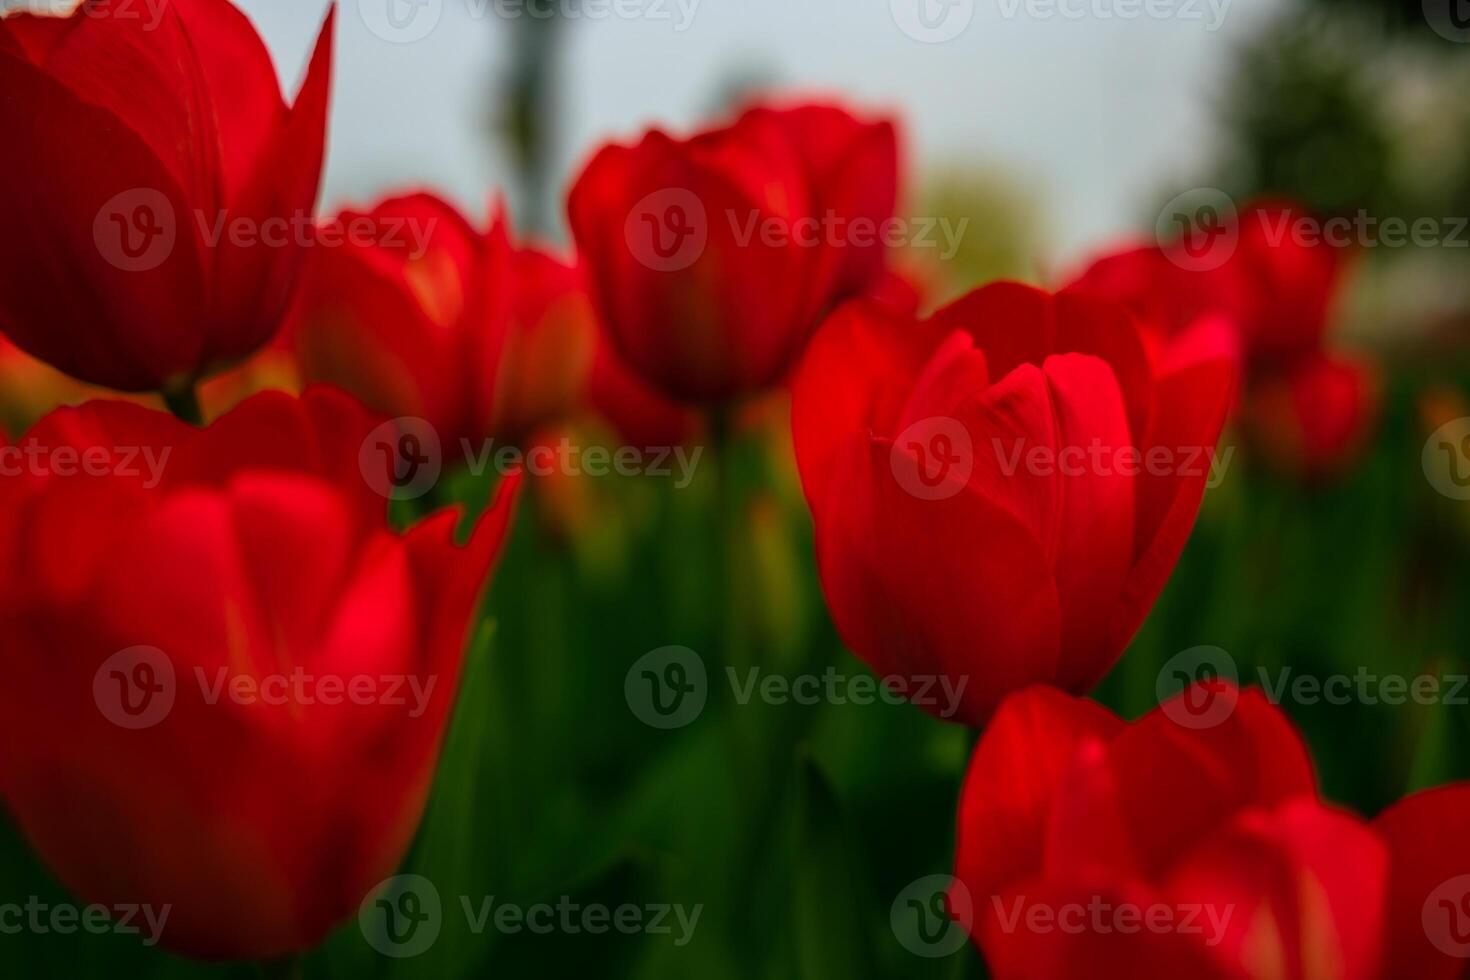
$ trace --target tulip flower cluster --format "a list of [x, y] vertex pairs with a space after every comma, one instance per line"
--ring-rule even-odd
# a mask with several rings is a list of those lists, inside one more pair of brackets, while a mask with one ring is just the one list
[[[260, 37], [229, 0], [170, 0], [155, 31], [124, 17], [10, 15], [0, 25], [0, 152], [10, 224], [0, 279], [0, 378], [33, 378], [28, 394], [61, 403], [7, 448], [26, 463], [0, 472], [0, 626], [4, 627], [0, 788], [8, 814], [62, 884], [90, 902], [172, 907], [163, 945], [194, 958], [272, 961], [314, 948], [403, 863], [425, 810], [488, 579], [510, 528], [520, 477], [512, 472], [467, 529], [457, 508], [428, 512], [405, 531], [390, 523], [388, 500], [418, 451], [404, 420], [455, 444], [493, 438], [522, 446], [583, 411], [600, 416], [634, 446], [679, 445], [743, 398], [789, 390], [795, 464], [814, 523], [819, 582], [840, 637], [875, 673], [917, 691], [937, 677], [958, 697], [935, 715], [982, 730], [962, 791], [951, 907], [1000, 979], [1088, 977], [1349, 980], [1459, 976], [1470, 864], [1470, 789], [1456, 786], [1411, 797], [1370, 822], [1322, 801], [1304, 744], [1283, 713], [1254, 692], [1212, 683], [1180, 695], [1229, 700], [1215, 724], [1186, 725], [1172, 702], [1130, 724], [1083, 698], [1125, 654], [1183, 553], [1204, 497], [1217, 444], [1238, 398], [1273, 450], [1314, 475], [1345, 466], [1373, 416], [1370, 376], [1322, 343], [1346, 265], [1339, 253], [1271, 239], [1266, 205], [1243, 214], [1233, 256], [1209, 271], [1187, 267], [1173, 242], [1106, 257], [1059, 293], [1011, 282], [985, 284], [930, 316], [891, 268], [878, 230], [896, 218], [902, 177], [896, 124], [830, 104], [760, 104], [687, 139], [657, 131], [597, 150], [568, 191], [575, 256], [517, 241], [498, 204], [482, 228], [436, 194], [418, 190], [320, 220], [316, 215], [332, 69], [332, 17], [288, 106]], [[1115, 929], [1117, 911], [1131, 909], [1160, 928]]]
[[1235, 332], [1244, 376], [1242, 416], [1250, 435], [1268, 459], [1282, 469], [1314, 480], [1340, 473], [1361, 453], [1373, 426], [1378, 400], [1376, 371], [1360, 357], [1327, 349], [1325, 340], [1354, 258], [1344, 247], [1299, 233], [1300, 223], [1314, 220], [1302, 210], [1281, 202], [1265, 201], [1250, 205], [1225, 226], [1217, 215], [1181, 238], [1125, 249], [1099, 258], [1068, 285], [1067, 290], [1107, 298], [1129, 305], [1160, 337], [1173, 336], [1206, 316], [1225, 320]]

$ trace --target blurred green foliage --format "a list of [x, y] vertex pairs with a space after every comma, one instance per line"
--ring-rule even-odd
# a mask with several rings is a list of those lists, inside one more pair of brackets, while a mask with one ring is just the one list
[[1223, 118], [1234, 149], [1222, 166], [1220, 186], [1239, 201], [1259, 195], [1284, 195], [1326, 215], [1350, 213], [1364, 207], [1377, 214], [1400, 213], [1406, 194], [1395, 182], [1397, 148], [1389, 128], [1381, 89], [1372, 83], [1356, 34], [1320, 15], [1287, 19], [1239, 52], [1233, 85], [1223, 101]]

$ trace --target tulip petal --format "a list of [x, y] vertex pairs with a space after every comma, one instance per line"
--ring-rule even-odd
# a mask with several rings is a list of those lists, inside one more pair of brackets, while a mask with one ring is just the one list
[[[211, 249], [214, 285], [213, 324], [205, 354], [205, 371], [231, 366], [270, 340], [280, 329], [298, 284], [322, 172], [332, 65], [334, 4], [321, 31], [296, 102], [289, 112], [273, 112], [270, 123], [237, 121], [221, 134], [227, 141], [222, 152], [238, 161], [234, 139], [258, 139], [256, 130], [269, 129], [249, 165], [227, 173], [228, 183], [211, 235], [222, 232], [217, 222], [244, 223], [253, 231], [247, 238], [224, 233]], [[216, 111], [229, 114], [239, 102], [250, 101], [254, 108], [240, 114], [267, 115], [258, 84], [249, 92], [234, 93]], [[211, 30], [211, 44], [254, 46], [261, 42], [242, 39], [237, 29], [221, 30], [217, 23]], [[281, 101], [272, 75], [269, 91], [277, 106]], [[225, 0], [190, 0], [208, 8]]]
[[[1184, 728], [1169, 711], [1157, 708], [1119, 735], [1109, 746], [1109, 758], [1116, 777], [1117, 797], [1111, 803], [1122, 807], [1138, 852], [1145, 860], [1144, 874], [1152, 876], [1160, 872], [1188, 848], [1215, 830], [1221, 820], [1245, 806], [1272, 806], [1297, 797], [1316, 797], [1316, 781], [1306, 747], [1286, 716], [1255, 688], [1239, 692], [1233, 709], [1220, 724], [1200, 729]], [[1226, 682], [1213, 682], [1222, 697], [1234, 691]]]
[[880, 304], [860, 301], [843, 306], [829, 318], [812, 339], [792, 386], [792, 421], [797, 461], [808, 501], [814, 508], [827, 499], [827, 488], [840, 454], [853, 436], [869, 431], [882, 435], [896, 435], [901, 414], [919, 374], [943, 335]]
[[[838, 264], [839, 299], [864, 293], [883, 270], [885, 250], [881, 234], [883, 224], [894, 216], [899, 190], [899, 155], [896, 128], [888, 119], [865, 123], [837, 105], [812, 104], [783, 109], [753, 108], [743, 118], [759, 118], [782, 127], [807, 172], [818, 215], [836, 217], [844, 223], [832, 230], [837, 239], [828, 257]], [[872, 243], [857, 244], [866, 236]]]
[[82, 18], [37, 14], [21, 11], [0, 15], [0, 53], [14, 54], [37, 65], [44, 65], [54, 48], [63, 41], [70, 32], [84, 22]]
[[1388, 897], [1384, 963], [1392, 967], [1394, 975], [1425, 980], [1456, 980], [1464, 975], [1466, 961], [1463, 950], [1470, 944], [1470, 784], [1462, 783], [1413, 794], [1382, 813], [1374, 824], [1386, 843], [1389, 854]]
[[1012, 695], [1001, 704], [982, 736], [969, 765], [959, 805], [955, 876], [966, 885], [978, 903], [983, 896], [1000, 894], [1017, 883], [1042, 872], [1045, 827], [1059, 787], [1088, 742], [1107, 743], [1123, 729], [1123, 723], [1094, 701], [1069, 696], [1049, 687], [1033, 687]]
[[[349, 390], [379, 414], [389, 417], [421, 417], [442, 428], [441, 441], [473, 435], [465, 375], [469, 344], [462, 318], [472, 281], [457, 274], [459, 246], [442, 246], [439, 240], [458, 238], [446, 228], [420, 262], [404, 263], [378, 249], [349, 247], [318, 250], [311, 256], [287, 332], [307, 378]], [[464, 260], [473, 261], [470, 242], [464, 242]]]
[[193, 202], [211, 212], [224, 203], [220, 186], [221, 148], [203, 80], [203, 70], [180, 15], [180, 4], [170, 3], [158, 7], [156, 24], [150, 25], [140, 17], [97, 16], [79, 8], [70, 18], [80, 22], [51, 47], [42, 66], [51, 78], [68, 88], [78, 99], [109, 112], [118, 122], [139, 136]]
[[[275, 662], [261, 664], [265, 672], [288, 672], [298, 666], [315, 668], [312, 657], [335, 610], [335, 597], [341, 593], [358, 548], [357, 531], [340, 493], [318, 481], [297, 474], [249, 473], [232, 478], [228, 486], [242, 569], [275, 641]], [[382, 609], [376, 608], [363, 619], [377, 628]], [[363, 656], [363, 669], [375, 666]]]
[[1013, 282], [998, 282], [976, 290], [936, 312], [929, 322], [944, 336], [955, 330], [966, 330], [975, 338], [976, 346], [985, 352], [993, 377], [1000, 378], [1022, 364], [1031, 364], [1040, 367], [1048, 355], [1057, 351], [1057, 310], [1052, 296], [1040, 289]]
[[[880, 439], [853, 441], [831, 482], [828, 502], [817, 510], [818, 560], [832, 613], [845, 642], [881, 676], [896, 675], [919, 683], [941, 677], [964, 687], [957, 716], [944, 719], [982, 725], [1006, 692], [1050, 678], [1056, 668], [1060, 612], [1050, 569], [1034, 536], [1008, 511], [969, 489], [937, 500], [921, 499], [903, 486], [895, 472], [893, 442]], [[937, 716], [948, 706], [937, 700], [921, 706]], [[966, 600], [936, 603], [935, 596], [957, 596], [961, 588]]]
[[[1202, 925], [1191, 908], [1182, 908], [1154, 890], [1136, 882], [1119, 883], [1078, 873], [1055, 879], [1027, 883], [1014, 893], [994, 897], [989, 904], [982, 943], [992, 975], [998, 980], [1146, 980], [1184, 978], [1191, 980], [1242, 980], [1232, 969], [1217, 966], [1199, 936], [1184, 930]], [[1165, 928], [1147, 926], [1149, 914], [1167, 916]]]
[[1153, 381], [1153, 370], [1142, 334], [1128, 312], [1122, 306], [1063, 293], [1056, 297], [1058, 351], [1095, 355], [1108, 363], [1116, 377], [1127, 408], [1130, 433], [1136, 446], [1143, 446], [1142, 440], [1149, 429], [1153, 405], [1150, 397]]
[[206, 97], [203, 104], [209, 117], [209, 127], [204, 130], [218, 141], [214, 151], [221, 169], [220, 205], [236, 201], [261, 165], [276, 134], [286, 125], [287, 112], [270, 54], [248, 17], [229, 0], [169, 0], [176, 11]]
[[[1014, 514], [1034, 535], [1047, 562], [1054, 567], [1058, 561], [1065, 489], [1055, 470], [1060, 434], [1056, 410], [1047, 375], [1037, 367], [1026, 363], [1012, 370], [991, 387], [970, 395], [951, 410], [970, 436], [974, 464], [968, 481], [977, 493]], [[1044, 460], [1039, 466], [1031, 454], [1039, 454]]]
[[[109, 112], [88, 104], [28, 62], [0, 53], [0, 129], [19, 137], [0, 141], [0, 170], [13, 174], [45, 174], [46, 179], [8, 184], [2, 196], [10, 228], [0, 241], [0, 325], [21, 349], [84, 380], [122, 390], [148, 390], [193, 367], [202, 346], [202, 259], [184, 193], [150, 150]], [[111, 225], [131, 218], [148, 220], [144, 229]], [[148, 249], [165, 249], [170, 232], [175, 236], [169, 251], [159, 252], [156, 266]], [[134, 255], [151, 265], [131, 266]]]
[[1216, 462], [1214, 453], [1232, 402], [1236, 381], [1236, 348], [1226, 326], [1218, 320], [1202, 320], [1165, 351], [1156, 388], [1150, 432], [1139, 448], [1157, 446], [1172, 451], [1176, 464], [1160, 475], [1146, 467], [1138, 481], [1137, 560], [1130, 573], [1110, 633], [1116, 649], [1123, 649], [1140, 627], [1182, 553]]
[[[1295, 800], [1271, 811], [1244, 811], [1227, 830], [1212, 834], [1169, 878], [1166, 888], [1178, 904], [1199, 903], [1226, 927], [1210, 949], [1224, 967], [1240, 969], [1245, 976], [1349, 980], [1376, 980], [1381, 956], [1381, 920], [1388, 871], [1387, 850], [1372, 829], [1360, 819], [1307, 800]], [[1393, 975], [1422, 977], [1419, 973], [1401, 973], [1396, 968]]]
[[[1132, 446], [1123, 395], [1111, 366], [1095, 356], [1074, 353], [1050, 356], [1045, 363], [1045, 374], [1057, 423], [1059, 503], [1055, 574], [1063, 611], [1062, 644], [1068, 655], [1060, 662], [1057, 683], [1067, 690], [1087, 690], [1108, 670], [1123, 648], [1111, 645], [1106, 626], [1114, 610], [1134, 553], [1135, 479], [1118, 455]], [[1067, 456], [1089, 455], [1095, 447], [1102, 452], [1074, 469]]]

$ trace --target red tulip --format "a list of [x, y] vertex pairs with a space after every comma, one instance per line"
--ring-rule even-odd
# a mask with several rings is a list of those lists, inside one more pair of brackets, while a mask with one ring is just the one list
[[1179, 332], [1206, 314], [1227, 315], [1239, 333], [1242, 350], [1253, 364], [1280, 364], [1319, 350], [1350, 258], [1344, 248], [1298, 234], [1297, 223], [1309, 219], [1300, 208], [1264, 201], [1244, 208], [1231, 227], [1236, 237], [1233, 249], [1221, 242], [1219, 258], [1197, 264], [1180, 254], [1181, 242], [1170, 242], [1124, 249], [1098, 259], [1069, 285], [1067, 289], [1121, 302], [1167, 334]]
[[26, 464], [10, 459], [0, 490], [0, 618], [6, 633], [0, 713], [9, 732], [0, 755], [0, 786], [9, 813], [62, 882], [90, 902], [169, 907], [162, 945], [202, 958], [275, 958], [315, 945], [399, 865], [421, 816], [455, 694], [472, 613], [506, 529], [516, 480], [509, 481], [462, 548], [454, 545], [457, 512], [437, 513], [402, 536], [387, 527], [385, 499], [368, 486], [377, 458], [364, 443], [377, 421], [341, 393], [315, 388], [299, 400], [275, 392], [255, 397], [205, 430], [194, 430], [166, 415], [127, 404], [98, 402], [53, 413], [19, 442]]
[[341, 247], [317, 249], [312, 255], [290, 327], [306, 378], [341, 385], [387, 415], [421, 417], [433, 424], [448, 447], [492, 437], [517, 440], [567, 412], [581, 398], [594, 351], [596, 325], [576, 270], [544, 253], [512, 247], [505, 220], [497, 215], [488, 234], [479, 233], [448, 203], [423, 193], [384, 201], [369, 213], [344, 212], [327, 227], [340, 230]]
[[840, 265], [836, 295], [841, 300], [859, 295], [878, 282], [884, 273], [886, 252], [882, 239], [875, 231], [894, 218], [898, 200], [899, 158], [897, 132], [889, 120], [863, 121], [833, 104], [807, 104], [781, 109], [759, 106], [747, 111], [746, 120], [772, 123], [784, 129], [800, 158], [811, 192], [815, 213], [820, 217], [830, 215], [844, 226], [835, 225], [832, 256]]
[[861, 289], [880, 271], [871, 248], [855, 247], [854, 221], [890, 217], [897, 164], [890, 125], [852, 122], [840, 109], [813, 106], [785, 113], [768, 110], [749, 111], [732, 125], [678, 141], [655, 129], [634, 146], [610, 145], [599, 151], [576, 182], [569, 199], [569, 220], [588, 267], [595, 305], [620, 355], [637, 374], [670, 396], [693, 403], [718, 403], [772, 386], [786, 375], [821, 316], [844, 294]]
[[[1238, 698], [1220, 724], [1195, 729], [1177, 723], [1185, 702], [1174, 701], [1129, 725], [1095, 704], [1040, 687], [1017, 694], [1003, 704], [971, 760], [960, 804], [953, 908], [972, 907], [971, 932], [998, 980], [1080, 980], [1178, 978], [1197, 980], [1374, 980], [1379, 974], [1383, 904], [1391, 879], [1387, 846], [1368, 824], [1319, 801], [1310, 759], [1290, 721], [1258, 693], [1215, 682], [1185, 690], [1180, 699]], [[1431, 976], [1409, 969], [1394, 977]]]
[[1233, 308], [1226, 277], [1217, 273], [1195, 270], [1179, 265], [1166, 248], [1152, 244], [1124, 246], [1098, 258], [1068, 285], [1064, 291], [1089, 295], [1124, 304], [1148, 327], [1168, 337], [1186, 329], [1201, 317], [1221, 313]]
[[1470, 782], [1419, 793], [1396, 804], [1378, 818], [1376, 825], [1391, 853], [1383, 980], [1412, 977], [1416, 980], [1455, 980], [1465, 975], [1470, 952]]
[[[1233, 364], [1224, 330], [1207, 322], [1155, 355], [1148, 351], [1133, 320], [1121, 308], [1076, 296], [1056, 296], [1015, 284], [998, 284], [976, 291], [925, 322], [871, 301], [851, 304], [835, 313], [815, 336], [794, 384], [793, 431], [803, 486], [815, 519], [820, 573], [831, 613], [846, 644], [882, 676], [909, 680], [910, 692], [939, 676], [964, 695], [954, 719], [980, 725], [1006, 693], [1037, 681], [1085, 692], [1110, 668], [1143, 620], [1178, 558], [1200, 503], [1233, 388]], [[950, 708], [931, 699], [921, 707], [948, 718]]]
[[1240, 238], [1237, 253], [1224, 270], [1239, 283], [1233, 292], [1237, 302], [1231, 312], [1243, 331], [1243, 345], [1257, 362], [1281, 363], [1319, 351], [1343, 284], [1351, 253], [1326, 242], [1312, 242], [1292, 231], [1296, 222], [1313, 220], [1303, 209], [1269, 201], [1247, 209], [1240, 217]]
[[294, 107], [285, 106], [268, 52], [244, 15], [225, 0], [171, 0], [151, 18], [101, 15], [88, 2], [66, 19], [19, 14], [0, 20], [0, 169], [7, 175], [0, 199], [10, 227], [0, 246], [0, 326], [22, 349], [82, 380], [127, 391], [180, 388], [247, 356], [275, 334], [289, 303], [307, 243], [322, 164], [331, 60], [329, 15]]
[[1286, 369], [1258, 375], [1246, 396], [1245, 415], [1252, 441], [1278, 469], [1314, 480], [1328, 478], [1341, 473], [1362, 454], [1378, 414], [1379, 394], [1376, 370], [1364, 361], [1322, 353], [1303, 360]]

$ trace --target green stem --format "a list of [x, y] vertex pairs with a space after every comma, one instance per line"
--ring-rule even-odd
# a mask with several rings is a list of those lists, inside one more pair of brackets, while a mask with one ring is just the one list
[[192, 382], [184, 382], [164, 388], [162, 395], [166, 408], [179, 419], [193, 426], [203, 426], [203, 415], [196, 389]]
[[712, 461], [715, 469], [714, 498], [712, 505], [712, 536], [714, 575], [716, 591], [715, 622], [721, 666], [735, 666], [742, 650], [737, 636], [740, 602], [737, 594], [740, 584], [736, 566], [736, 537], [739, 518], [739, 503], [734, 470], [733, 407], [720, 406], [711, 410], [709, 422]]

